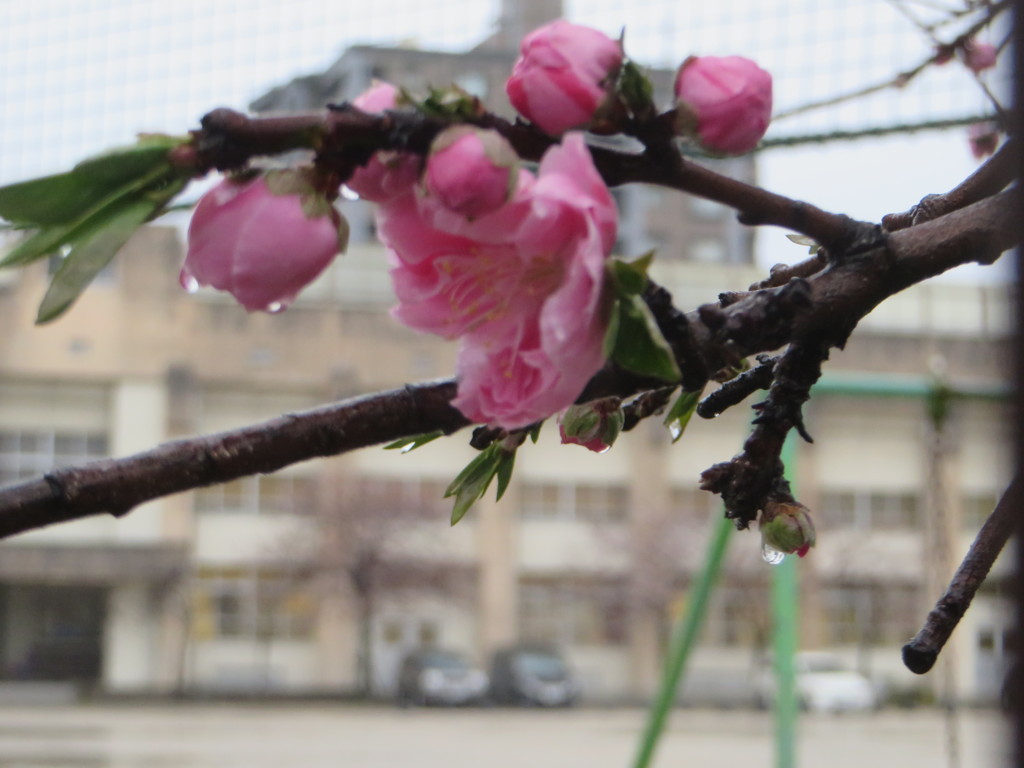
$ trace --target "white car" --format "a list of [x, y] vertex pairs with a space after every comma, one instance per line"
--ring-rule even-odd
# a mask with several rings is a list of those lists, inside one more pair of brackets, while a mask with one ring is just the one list
[[[840, 712], [873, 710], [879, 706], [878, 693], [870, 680], [848, 666], [838, 657], [832, 654], [819, 652], [803, 652], [797, 654], [794, 660], [797, 696], [800, 707], [809, 711], [820, 712]], [[775, 701], [777, 687], [774, 671], [770, 662], [755, 681], [755, 696], [758, 704], [767, 707]]]

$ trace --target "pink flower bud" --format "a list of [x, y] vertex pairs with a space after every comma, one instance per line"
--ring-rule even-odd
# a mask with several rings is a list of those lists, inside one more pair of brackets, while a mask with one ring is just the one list
[[521, 54], [506, 85], [506, 91], [512, 105], [518, 112], [550, 135], [557, 136], [572, 128], [588, 124], [613, 85], [624, 58], [620, 42], [611, 39], [598, 30], [557, 20], [535, 30], [524, 38], [520, 47]]
[[[287, 307], [307, 284], [314, 280], [345, 246], [348, 226], [327, 200], [317, 194], [293, 172], [283, 171], [243, 182], [227, 179], [205, 194], [196, 206], [188, 232], [188, 252], [180, 277], [182, 285], [189, 291], [205, 284], [230, 293], [248, 310], [278, 311]], [[301, 195], [296, 189], [304, 185], [309, 192]]]
[[762, 512], [759, 524], [763, 547], [784, 554], [796, 554], [802, 558], [816, 542], [816, 534], [809, 510], [804, 505], [794, 502], [769, 502]]
[[965, 43], [962, 50], [964, 63], [975, 75], [996, 65], [998, 52], [994, 45], [984, 43], [971, 39]]
[[603, 453], [609, 450], [621, 432], [624, 422], [624, 415], [619, 398], [609, 398], [583, 404], [570, 406], [561, 416], [559, 426], [562, 444], [576, 444], [598, 453]]
[[679, 69], [675, 83], [675, 94], [678, 102], [677, 123], [680, 131], [693, 134], [704, 149], [723, 154], [742, 154], [755, 148], [767, 130], [772, 108], [772, 76], [749, 59], [737, 56], [721, 57], [689, 57]]
[[495, 131], [487, 131], [468, 126], [455, 126], [442, 132], [433, 143], [423, 179], [423, 188], [428, 201], [471, 220], [496, 210], [510, 200], [516, 188], [518, 171], [518, 157], [508, 142]]
[[[394, 151], [378, 151], [365, 166], [356, 170], [346, 184], [353, 191], [361, 197], [372, 202], [384, 203], [408, 191], [418, 181], [421, 165], [420, 158], [413, 154]], [[375, 82], [369, 89], [353, 100], [353, 105], [366, 112], [377, 113], [397, 108], [400, 93], [395, 86], [384, 82]]]
[[989, 122], [971, 124], [968, 128], [968, 141], [973, 157], [977, 160], [981, 160], [995, 152], [999, 142], [999, 130], [996, 124]]

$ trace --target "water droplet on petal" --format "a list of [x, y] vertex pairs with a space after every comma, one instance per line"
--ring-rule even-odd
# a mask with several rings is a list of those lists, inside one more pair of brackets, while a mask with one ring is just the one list
[[765, 543], [762, 543], [762, 557], [767, 564], [774, 565], [778, 565], [785, 559], [785, 553], [772, 547]]
[[346, 185], [342, 185], [340, 191], [341, 195], [344, 199], [352, 201], [359, 200], [360, 198], [359, 194]]
[[282, 312], [287, 307], [281, 302], [272, 302], [265, 308], [268, 313], [276, 314]]
[[675, 441], [679, 439], [683, 433], [683, 431], [677, 422], [673, 421], [669, 426], [669, 432], [672, 440]]
[[184, 269], [182, 269], [179, 275], [179, 282], [182, 287], [187, 293], [192, 294], [196, 293], [199, 288], [199, 282], [191, 273]]
[[611, 449], [611, 444], [607, 445], [603, 448], [597, 451], [595, 452], [600, 455], [608, 453]]

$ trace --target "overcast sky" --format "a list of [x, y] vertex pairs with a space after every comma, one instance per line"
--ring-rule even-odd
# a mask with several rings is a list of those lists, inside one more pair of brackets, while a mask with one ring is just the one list
[[[86, 155], [130, 140], [137, 131], [182, 132], [195, 125], [201, 115], [216, 105], [244, 108], [253, 98], [295, 76], [323, 70], [353, 43], [409, 44], [452, 51], [470, 47], [493, 31], [500, 13], [499, 0], [375, 0], [371, 3], [348, 0], [216, 0], [0, 0], [0, 184], [61, 170]], [[727, 0], [701, 4], [646, 0], [627, 3], [608, 0], [568, 1], [567, 16], [615, 35], [625, 26], [627, 52], [646, 65], [674, 66], [690, 53], [715, 54], [740, 53], [756, 59], [775, 76], [777, 109], [876, 82], [918, 62], [931, 45], [887, 0], [792, 0], [782, 5], [755, 0]], [[910, 205], [925, 194], [950, 188], [975, 168], [962, 129], [897, 139], [764, 152], [761, 161], [761, 181], [773, 190], [869, 220]], [[985, 100], [956, 63], [931, 73], [906, 91], [886, 93], [848, 106], [773, 125], [775, 135], [984, 112]], [[759, 249], [764, 262], [791, 261], [803, 255], [777, 232], [770, 229], [760, 236]], [[924, 14], [935, 4], [903, 0], [905, 6]]]

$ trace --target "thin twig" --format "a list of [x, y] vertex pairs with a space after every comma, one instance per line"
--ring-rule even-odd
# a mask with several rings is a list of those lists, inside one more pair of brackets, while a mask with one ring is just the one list
[[996, 559], [1007, 543], [1024, 509], [1024, 481], [1019, 475], [1012, 482], [978, 532], [975, 539], [949, 584], [946, 591], [929, 613], [921, 630], [902, 649], [903, 662], [909, 670], [917, 674], [924, 674], [931, 670], [947, 641], [970, 605], [977, 591], [988, 575]]

